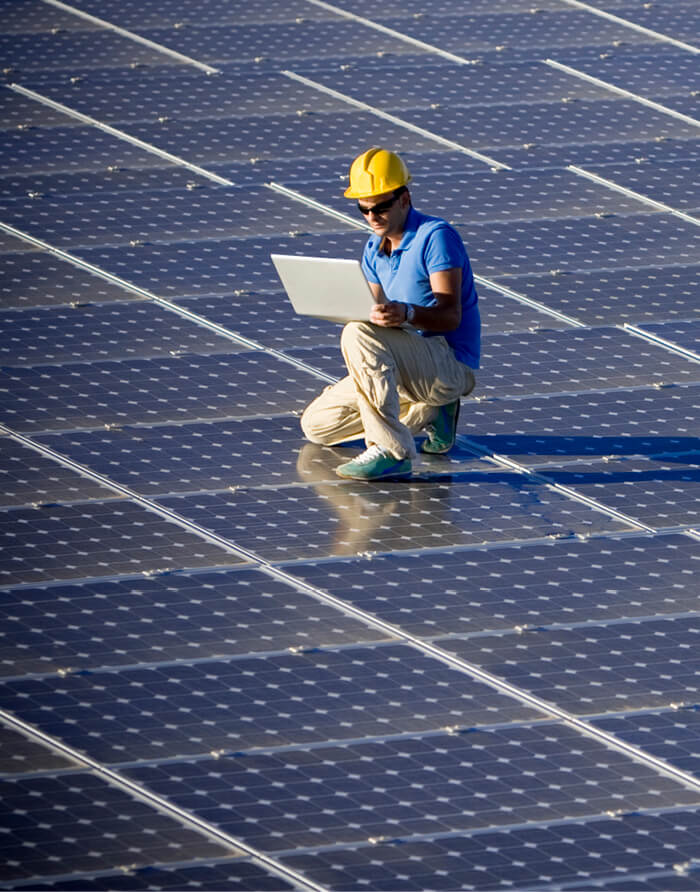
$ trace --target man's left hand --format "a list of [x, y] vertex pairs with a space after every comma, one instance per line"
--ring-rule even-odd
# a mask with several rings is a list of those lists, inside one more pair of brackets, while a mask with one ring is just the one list
[[386, 303], [373, 305], [370, 315], [370, 321], [374, 324], [386, 327], [399, 327], [406, 321], [406, 304], [398, 301], [392, 301]]

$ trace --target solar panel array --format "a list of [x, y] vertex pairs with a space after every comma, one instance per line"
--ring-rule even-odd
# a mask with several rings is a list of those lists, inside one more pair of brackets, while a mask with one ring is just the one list
[[[257, 5], [235, 0], [2, 0], [0, 18], [3, 65], [0, 212], [2, 279], [2, 536], [0, 889], [483, 890], [700, 890], [699, 309], [698, 0], [472, 0], [462, 3], [279, 0]], [[375, 143], [401, 151], [414, 174], [413, 203], [454, 222], [468, 245], [481, 293], [485, 357], [475, 393], [463, 403], [457, 447], [447, 456], [423, 457], [410, 481], [367, 484], [337, 479], [333, 468], [362, 445], [329, 449], [303, 442], [297, 416], [313, 395], [343, 372], [335, 324], [294, 318], [269, 260], [270, 251], [356, 258], [367, 231], [341, 194], [351, 158]]]

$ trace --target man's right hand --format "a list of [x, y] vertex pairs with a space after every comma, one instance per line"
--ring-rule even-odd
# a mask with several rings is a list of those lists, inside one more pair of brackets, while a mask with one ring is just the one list
[[385, 327], [399, 327], [405, 323], [407, 305], [399, 301], [393, 301], [385, 303], [373, 305], [370, 314], [369, 321], [377, 325]]

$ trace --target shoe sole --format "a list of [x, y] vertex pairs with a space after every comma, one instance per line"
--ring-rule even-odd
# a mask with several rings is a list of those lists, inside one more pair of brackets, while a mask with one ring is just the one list
[[383, 480], [397, 478], [402, 478], [411, 476], [412, 472], [412, 468], [405, 471], [396, 471], [384, 474], [369, 476], [362, 476], [350, 474], [343, 474], [336, 468], [336, 475], [343, 479], [349, 479], [370, 482], [378, 480]]

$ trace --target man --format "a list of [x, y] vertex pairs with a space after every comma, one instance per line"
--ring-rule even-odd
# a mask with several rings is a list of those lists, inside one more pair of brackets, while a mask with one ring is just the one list
[[473, 370], [479, 367], [480, 341], [480, 316], [470, 263], [460, 234], [444, 220], [419, 213], [413, 208], [407, 184], [412, 179], [401, 157], [385, 149], [371, 148], [355, 159], [350, 169], [350, 183], [344, 197], [356, 200], [373, 231], [364, 248], [362, 266], [375, 299], [369, 322], [350, 322], [343, 328], [341, 347], [349, 375], [323, 391], [304, 411], [300, 424], [307, 438], [316, 444], [335, 445], [365, 435], [366, 451], [335, 469], [340, 477], [366, 480], [410, 476], [416, 452], [414, 435], [425, 429], [429, 437], [422, 445], [423, 453], [445, 453], [454, 445], [461, 397], [471, 392], [475, 383]]

